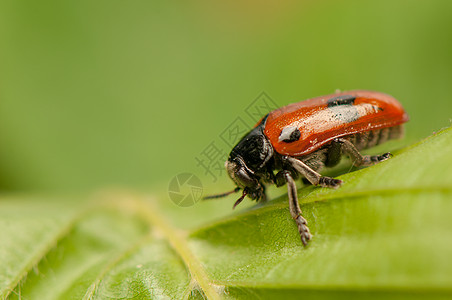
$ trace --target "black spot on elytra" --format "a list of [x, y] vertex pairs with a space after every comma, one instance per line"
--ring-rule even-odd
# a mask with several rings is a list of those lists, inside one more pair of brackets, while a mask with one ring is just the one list
[[[287, 143], [291, 143], [299, 140], [301, 136], [301, 133], [299, 129], [295, 127], [291, 127], [290, 129], [291, 131], [290, 135], [288, 137], [284, 137], [284, 138], [280, 140]], [[281, 134], [283, 134], [284, 130], [283, 131]]]
[[327, 100], [327, 105], [328, 107], [332, 107], [342, 105], [353, 105], [356, 98], [356, 97], [349, 95], [341, 95], [343, 96], [339, 96], [331, 98]]

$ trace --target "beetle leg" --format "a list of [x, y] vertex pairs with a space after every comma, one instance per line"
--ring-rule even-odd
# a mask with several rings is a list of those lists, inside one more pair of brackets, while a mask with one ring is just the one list
[[286, 180], [284, 173], [290, 171], [285, 170], [283, 171], [281, 171], [276, 174], [274, 180], [274, 184], [277, 186], [275, 187], [280, 187], [286, 184], [287, 181]]
[[342, 184], [342, 180], [331, 178], [332, 177], [323, 176], [312, 169], [300, 160], [290, 157], [285, 157], [288, 161], [296, 171], [303, 175], [306, 179], [314, 185], [319, 185], [323, 187], [338, 188]]
[[290, 212], [292, 217], [296, 222], [301, 239], [302, 242], [305, 247], [312, 236], [307, 225], [307, 221], [303, 218], [301, 209], [300, 208], [297, 195], [297, 188], [295, 183], [289, 171], [281, 171], [287, 184], [288, 189], [288, 193]]
[[362, 155], [357, 149], [353, 143], [346, 139], [341, 138], [337, 138], [333, 142], [341, 144], [342, 150], [350, 156], [353, 161], [353, 165], [358, 166], [356, 167], [363, 166], [368, 166], [388, 159], [393, 155], [390, 153], [385, 153], [381, 155], [377, 155], [373, 156], [369, 155]]
[[265, 185], [262, 185], [262, 198], [258, 200], [260, 201], [258, 202], [265, 203], [269, 200], [268, 199], [266, 192], [266, 188]]
[[328, 149], [326, 156], [325, 165], [327, 167], [333, 167], [337, 165], [340, 162], [342, 154], [342, 143], [332, 142]]

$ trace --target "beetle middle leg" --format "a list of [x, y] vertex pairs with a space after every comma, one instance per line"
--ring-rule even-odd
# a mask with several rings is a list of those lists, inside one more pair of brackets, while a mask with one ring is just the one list
[[323, 187], [338, 188], [342, 184], [342, 180], [331, 178], [332, 177], [323, 176], [312, 169], [300, 160], [288, 156], [286, 159], [296, 171], [305, 177], [311, 184], [315, 185], [319, 185]]
[[307, 221], [303, 218], [301, 209], [300, 208], [298, 200], [296, 184], [289, 171], [285, 170], [278, 173], [284, 178], [287, 185], [290, 211], [292, 217], [295, 221], [297, 225], [300, 236], [302, 243], [306, 246], [308, 242], [312, 236], [307, 225]]
[[346, 139], [342, 138], [338, 138], [333, 141], [333, 143], [342, 145], [341, 146], [342, 151], [350, 156], [353, 161], [353, 165], [358, 166], [356, 167], [363, 166], [369, 166], [382, 161], [389, 159], [392, 155], [391, 153], [385, 153], [381, 155], [373, 155], [375, 156], [367, 155], [362, 155], [358, 150], [353, 143]]

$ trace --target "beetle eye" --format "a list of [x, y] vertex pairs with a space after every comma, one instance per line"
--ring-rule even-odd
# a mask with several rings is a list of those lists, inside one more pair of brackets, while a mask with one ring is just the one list
[[256, 184], [256, 180], [250, 176], [250, 175], [243, 166], [240, 169], [235, 172], [235, 176], [237, 180], [241, 182], [244, 186], [249, 187], [255, 186]]
[[238, 186], [242, 188], [249, 187], [254, 187], [258, 182], [254, 177], [254, 175], [247, 170], [242, 161], [238, 158], [235, 159], [226, 161], [225, 166], [230, 177]]

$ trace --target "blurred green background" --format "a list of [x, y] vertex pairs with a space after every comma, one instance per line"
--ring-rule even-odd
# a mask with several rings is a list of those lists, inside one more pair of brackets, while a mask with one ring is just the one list
[[264, 90], [279, 106], [332, 92], [338, 89], [370, 89], [389, 93], [401, 101], [411, 116], [404, 144], [409, 144], [450, 124], [452, 104], [452, 0], [413, 1], [265, 1], [249, 0], [222, 2], [215, 1], [84, 1], [0, 1], [0, 188], [4, 191], [86, 191], [105, 186], [116, 185], [144, 189], [167, 183], [176, 174], [186, 171], [204, 176], [194, 158], [230, 124]]

